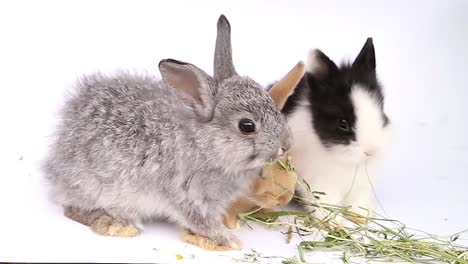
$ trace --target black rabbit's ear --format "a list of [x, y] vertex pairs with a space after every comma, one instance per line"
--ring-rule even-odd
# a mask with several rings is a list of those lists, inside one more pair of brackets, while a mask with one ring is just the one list
[[202, 70], [191, 64], [171, 59], [161, 60], [159, 67], [162, 78], [166, 86], [174, 89], [181, 99], [199, 115], [203, 116], [211, 113], [214, 97], [212, 78]]
[[375, 52], [372, 38], [368, 38], [359, 54], [353, 63], [352, 67], [355, 68], [370, 71], [375, 71], [376, 67], [376, 65]]
[[306, 72], [310, 73], [316, 78], [322, 80], [329, 78], [332, 74], [338, 70], [336, 64], [327, 57], [321, 50], [317, 49], [311, 49], [309, 52], [307, 61], [306, 66]]

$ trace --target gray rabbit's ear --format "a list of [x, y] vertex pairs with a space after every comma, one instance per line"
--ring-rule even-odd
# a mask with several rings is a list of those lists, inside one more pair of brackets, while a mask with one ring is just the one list
[[217, 33], [215, 50], [214, 57], [214, 67], [213, 76], [215, 81], [219, 84], [224, 80], [232, 76], [236, 75], [235, 68], [233, 64], [232, 54], [231, 39], [231, 30], [230, 23], [224, 15], [221, 15], [217, 23]]
[[165, 85], [175, 90], [182, 99], [200, 115], [205, 116], [211, 113], [213, 102], [214, 93], [213, 92], [213, 81], [211, 77], [202, 70], [191, 64], [171, 59], [165, 59], [160, 62], [159, 65], [160, 72]]

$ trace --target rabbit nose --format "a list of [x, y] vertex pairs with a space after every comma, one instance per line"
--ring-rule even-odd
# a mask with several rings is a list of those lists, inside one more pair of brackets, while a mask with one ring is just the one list
[[281, 157], [286, 153], [287, 149], [283, 147], [280, 147], [278, 151], [278, 157]]
[[280, 147], [284, 149], [284, 151], [285, 151], [289, 150], [292, 146], [292, 135], [290, 130], [289, 129], [285, 129], [282, 133], [280, 137]]
[[377, 151], [377, 147], [373, 146], [369, 146], [365, 148], [364, 153], [367, 157], [371, 157], [371, 156], [375, 155], [375, 154]]
[[291, 148], [292, 142], [290, 138], [287, 138], [283, 140], [281, 147], [287, 150]]
[[282, 155], [286, 152], [292, 147], [292, 143], [290, 139], [288, 138], [284, 140], [283, 140], [278, 152], [278, 155]]

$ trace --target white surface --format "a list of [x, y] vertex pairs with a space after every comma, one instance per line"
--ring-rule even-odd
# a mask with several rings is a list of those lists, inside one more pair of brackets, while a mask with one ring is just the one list
[[[13, 1], [0, 3], [0, 165], [0, 261], [17, 261], [164, 262], [178, 262], [173, 254], [182, 253], [185, 261], [192, 252], [196, 257], [187, 263], [208, 263], [222, 253], [207, 253], [181, 243], [173, 226], [166, 224], [149, 225], [141, 237], [130, 239], [99, 237], [86, 228], [63, 217], [61, 210], [48, 202], [38, 165], [44, 154], [64, 92], [79, 75], [97, 70], [109, 72], [122, 68], [145, 70], [158, 75], [157, 66], [159, 60], [170, 57], [191, 62], [211, 73], [217, 17], [223, 12], [231, 22], [235, 65], [239, 73], [249, 75], [263, 84], [279, 78], [300, 59], [304, 59], [308, 48], [320, 48], [333, 59], [354, 58], [368, 36], [373, 36], [377, 55], [378, 72], [385, 86], [387, 111], [395, 125], [394, 141], [383, 173], [375, 184], [378, 196], [389, 216], [404, 221], [409, 226], [440, 234], [449, 234], [468, 228], [468, 137], [467, 112], [468, 88], [465, 83], [468, 57], [468, 1], [359, 1], [305, 1], [235, 1], [229, 2], [181, 1]], [[253, 231], [242, 230], [239, 235], [247, 248], [253, 248], [267, 255], [281, 255], [290, 257], [296, 254], [295, 245], [286, 245], [282, 235], [257, 228]], [[229, 261], [229, 257], [218, 257], [217, 264]], [[320, 263], [332, 263], [326, 257]]]

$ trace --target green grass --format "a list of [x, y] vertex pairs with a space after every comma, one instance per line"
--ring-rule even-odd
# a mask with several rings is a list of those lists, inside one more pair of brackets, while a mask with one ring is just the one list
[[[285, 259], [283, 263], [307, 263], [303, 253], [313, 251], [337, 251], [342, 252], [341, 260], [345, 263], [352, 263], [353, 259], [364, 258], [370, 261], [406, 261], [412, 263], [437, 263], [468, 264], [468, 248], [464, 246], [455, 244], [464, 231], [449, 237], [439, 237], [425, 232], [407, 228], [404, 224], [399, 221], [378, 216], [374, 217], [365, 216], [351, 211], [349, 207], [344, 207], [320, 203], [318, 198], [325, 194], [318, 192], [310, 192], [310, 197], [304, 198], [297, 197], [301, 202], [324, 212], [326, 217], [320, 220], [312, 214], [300, 211], [284, 211], [268, 212], [256, 211], [240, 215], [241, 220], [248, 222], [254, 222], [271, 227], [285, 227], [290, 229], [288, 241], [292, 233], [300, 237], [301, 241], [298, 246], [299, 259]], [[358, 224], [344, 219], [349, 216], [363, 218], [367, 224]], [[317, 234], [321, 235], [319, 240], [309, 239], [308, 235]]]

